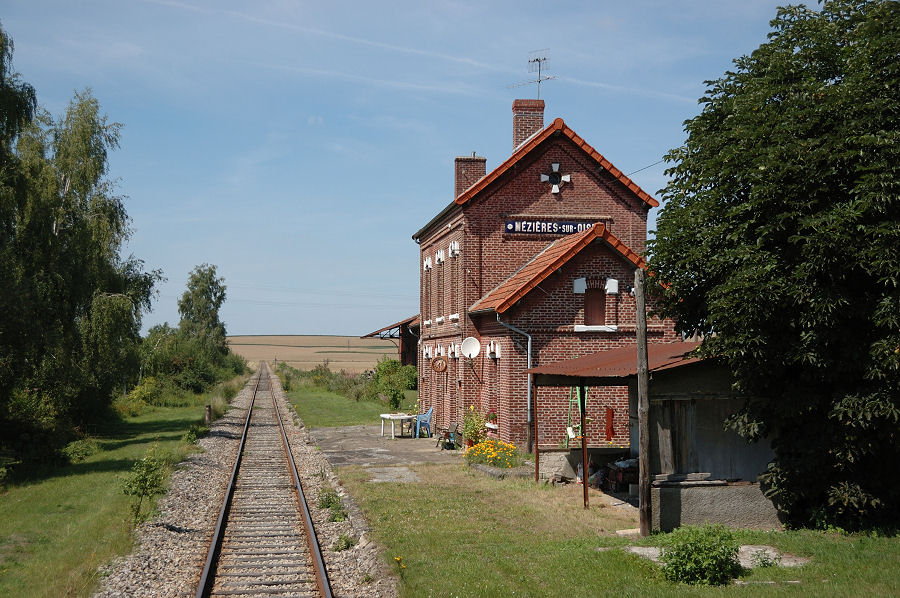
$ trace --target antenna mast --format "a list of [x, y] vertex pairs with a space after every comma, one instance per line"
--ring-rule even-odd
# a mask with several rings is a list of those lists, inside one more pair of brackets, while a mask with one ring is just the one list
[[548, 65], [546, 64], [549, 60], [549, 48], [546, 49], [536, 50], [529, 53], [528, 65], [528, 72], [537, 72], [537, 78], [533, 80], [520, 83], [509, 86], [510, 88], [514, 88], [532, 84], [537, 84], [537, 99], [540, 99], [540, 94], [541, 82], [555, 79], [557, 77], [543, 74], [544, 70], [548, 70]]

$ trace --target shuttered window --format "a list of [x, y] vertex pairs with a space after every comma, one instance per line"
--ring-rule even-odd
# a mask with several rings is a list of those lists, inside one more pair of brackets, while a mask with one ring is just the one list
[[585, 325], [605, 325], [606, 297], [606, 293], [605, 288], [588, 288], [585, 292], [585, 321]]

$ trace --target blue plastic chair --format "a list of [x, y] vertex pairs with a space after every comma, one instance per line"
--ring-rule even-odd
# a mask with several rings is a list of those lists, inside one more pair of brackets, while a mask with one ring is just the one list
[[431, 438], [431, 433], [430, 424], [433, 411], [433, 406], [428, 409], [428, 410], [425, 414], [421, 414], [417, 415], [415, 431], [415, 438], [420, 438], [420, 429], [425, 428], [427, 432], [427, 436]]

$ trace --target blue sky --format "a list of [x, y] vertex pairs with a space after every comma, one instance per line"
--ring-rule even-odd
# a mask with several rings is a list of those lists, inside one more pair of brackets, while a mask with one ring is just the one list
[[[111, 177], [117, 180], [135, 229], [127, 250], [167, 276], [144, 326], [178, 321], [177, 303], [190, 270], [199, 263], [215, 263], [229, 290], [221, 315], [230, 334], [363, 334], [418, 312], [418, 251], [410, 236], [453, 199], [453, 157], [474, 152], [486, 157], [488, 172], [510, 155], [512, 99], [536, 97], [535, 86], [510, 87], [535, 77], [526, 69], [530, 51], [549, 47], [551, 81], [542, 85], [546, 123], [559, 116], [626, 174], [645, 168], [684, 141], [683, 121], [697, 114], [704, 80], [716, 78], [763, 42], [780, 1], [724, 0], [552, 2], [504, 1], [381, 2], [258, 0], [247, 2], [200, 0], [6, 0], [0, 10], [0, 23], [16, 45], [13, 66], [37, 91], [40, 104], [59, 116], [76, 90], [91, 88], [109, 119], [123, 124], [120, 147], [111, 157]], [[653, 196], [665, 184], [664, 163], [633, 173], [632, 178]]]

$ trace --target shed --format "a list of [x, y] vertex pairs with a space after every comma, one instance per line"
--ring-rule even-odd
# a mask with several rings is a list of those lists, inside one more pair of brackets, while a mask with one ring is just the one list
[[402, 365], [417, 365], [418, 345], [419, 314], [418, 314], [362, 336], [359, 338], [375, 338], [386, 339], [394, 341], [398, 348], [398, 359]]
[[[724, 427], [726, 417], [740, 408], [746, 398], [734, 392], [730, 373], [714, 359], [701, 359], [691, 354], [700, 343], [671, 343], [648, 345], [649, 393], [650, 464], [652, 527], [667, 531], [684, 524], [717, 522], [736, 527], [769, 529], [780, 527], [775, 507], [763, 494], [756, 480], [773, 456], [768, 442], [751, 443]], [[590, 401], [590, 389], [608, 386], [627, 386], [629, 390], [629, 414], [632, 456], [637, 456], [637, 350], [633, 347], [623, 347], [528, 370], [535, 389], [534, 433], [537, 437], [540, 420], [540, 391], [542, 387], [574, 386], [586, 389], [586, 401]], [[536, 454], [535, 477], [540, 480], [540, 455]]]

